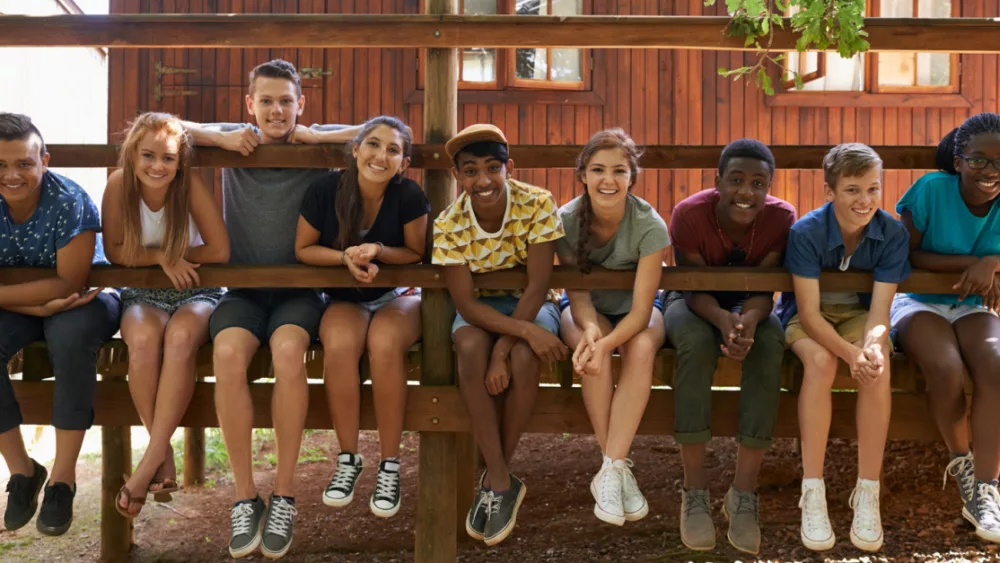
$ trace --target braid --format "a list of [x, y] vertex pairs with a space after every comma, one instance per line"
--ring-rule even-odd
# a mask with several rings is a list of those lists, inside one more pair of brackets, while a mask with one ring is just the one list
[[589, 258], [590, 246], [592, 215], [592, 208], [591, 199], [586, 188], [581, 198], [579, 235], [576, 248], [576, 259], [578, 270], [584, 274], [589, 274], [592, 266]]

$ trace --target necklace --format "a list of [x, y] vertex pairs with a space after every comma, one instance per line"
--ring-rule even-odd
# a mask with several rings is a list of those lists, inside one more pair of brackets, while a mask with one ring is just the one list
[[722, 230], [718, 215], [715, 216], [717, 230], [724, 247], [729, 247], [729, 256], [727, 260], [730, 266], [734, 263], [741, 263], [745, 261], [750, 257], [755, 239], [756, 216], [751, 225], [751, 235], [749, 244], [746, 251], [744, 251], [738, 247], [738, 243], [734, 243]]

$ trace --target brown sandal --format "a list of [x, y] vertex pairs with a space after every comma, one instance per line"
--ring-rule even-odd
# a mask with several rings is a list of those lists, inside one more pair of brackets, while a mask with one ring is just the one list
[[150, 487], [157, 485], [162, 485], [162, 488], [158, 489], [148, 489], [148, 494], [153, 494], [153, 499], [157, 502], [172, 502], [172, 497], [170, 493], [178, 492], [180, 488], [175, 478], [166, 478], [164, 479], [155, 479], [150, 482]]
[[[132, 497], [126, 486], [123, 485], [115, 498], [115, 508], [117, 512], [127, 519], [134, 519], [141, 511], [146, 501], [146, 497]], [[133, 515], [129, 511], [130, 507], [134, 504], [140, 505], [139, 512]], [[122, 507], [121, 499], [126, 499], [125, 508]]]

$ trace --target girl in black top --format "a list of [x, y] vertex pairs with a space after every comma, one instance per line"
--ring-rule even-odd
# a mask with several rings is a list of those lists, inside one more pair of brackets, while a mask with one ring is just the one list
[[367, 122], [352, 143], [347, 169], [330, 173], [311, 184], [302, 203], [296, 238], [296, 257], [303, 263], [320, 266], [345, 267], [366, 287], [326, 289], [330, 303], [321, 321], [320, 338], [324, 348], [324, 376], [328, 401], [341, 450], [335, 474], [323, 495], [324, 504], [343, 507], [352, 501], [355, 484], [363, 468], [363, 457], [357, 453], [360, 409], [359, 360], [367, 348], [370, 364], [382, 456], [375, 490], [370, 499], [370, 508], [376, 516], [391, 517], [400, 510], [399, 453], [406, 399], [405, 354], [421, 335], [420, 296], [407, 288], [371, 287], [379, 272], [379, 264], [417, 264], [424, 258], [429, 202], [418, 184], [402, 176], [410, 162], [411, 132], [396, 118], [381, 115]]

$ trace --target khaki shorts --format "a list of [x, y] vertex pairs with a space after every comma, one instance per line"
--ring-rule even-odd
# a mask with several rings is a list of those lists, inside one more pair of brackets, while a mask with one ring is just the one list
[[[840, 336], [850, 343], [856, 343], [863, 340], [865, 327], [868, 317], [868, 311], [859, 304], [820, 304], [820, 312], [822, 317], [832, 325]], [[809, 337], [802, 326], [798, 313], [790, 319], [785, 330], [786, 340], [788, 347], [796, 341]]]

